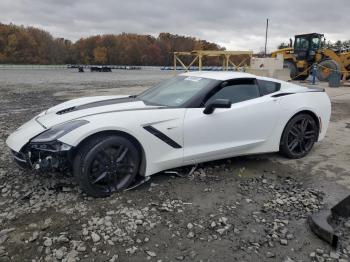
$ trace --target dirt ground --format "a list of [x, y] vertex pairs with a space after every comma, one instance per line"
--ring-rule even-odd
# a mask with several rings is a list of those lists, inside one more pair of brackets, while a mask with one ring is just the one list
[[150, 182], [134, 190], [120, 193], [104, 199], [94, 199], [83, 194], [69, 174], [40, 174], [19, 170], [11, 161], [9, 152], [5, 145], [5, 140], [10, 133], [35, 114], [58, 103], [80, 96], [110, 94], [136, 94], [160, 80], [169, 77], [170, 73], [133, 81], [133, 76], [116, 84], [113, 79], [107, 82], [103, 78], [92, 81], [79, 81], [69, 84], [71, 80], [49, 80], [32, 82], [25, 79], [15, 83], [10, 79], [0, 81], [0, 261], [205, 261], [349, 261], [350, 251], [350, 221], [342, 221], [337, 225], [341, 238], [341, 245], [335, 250], [312, 234], [305, 221], [308, 214], [331, 206], [349, 194], [350, 182], [350, 87], [326, 88], [332, 101], [332, 117], [326, 138], [315, 146], [308, 156], [299, 160], [290, 160], [274, 154], [234, 158], [201, 164], [195, 173], [188, 177], [180, 177], [162, 173], [153, 176]]

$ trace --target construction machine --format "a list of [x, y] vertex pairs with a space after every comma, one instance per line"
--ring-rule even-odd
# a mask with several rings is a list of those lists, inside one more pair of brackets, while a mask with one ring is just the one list
[[294, 80], [305, 80], [310, 75], [313, 64], [317, 64], [317, 76], [320, 81], [327, 81], [332, 72], [336, 72], [340, 74], [343, 80], [350, 78], [350, 49], [331, 48], [326, 46], [324, 34], [314, 33], [307, 34], [295, 35], [294, 46], [292, 39], [289, 47], [272, 52], [271, 56], [276, 58], [278, 54], [282, 54], [284, 58], [284, 67], [290, 69], [290, 77]]

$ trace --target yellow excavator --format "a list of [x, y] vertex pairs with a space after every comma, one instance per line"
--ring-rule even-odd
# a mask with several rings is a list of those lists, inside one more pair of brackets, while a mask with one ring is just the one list
[[278, 54], [282, 54], [284, 58], [284, 67], [290, 69], [290, 77], [294, 80], [305, 80], [310, 74], [312, 69], [312, 65], [316, 63], [317, 65], [317, 76], [320, 81], [327, 81], [332, 72], [338, 72], [343, 80], [350, 79], [350, 49], [346, 50], [347, 49], [342, 50], [333, 48], [327, 48], [325, 42], [324, 34], [312, 33], [308, 34], [295, 35], [294, 46], [293, 48], [293, 40], [290, 40], [290, 47], [277, 50], [277, 51], [272, 52], [271, 56], [275, 58]]

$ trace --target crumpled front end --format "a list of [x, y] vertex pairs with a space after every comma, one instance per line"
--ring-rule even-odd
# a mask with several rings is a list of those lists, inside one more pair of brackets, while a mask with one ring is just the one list
[[59, 141], [53, 141], [49, 143], [35, 143], [30, 142], [26, 145], [18, 152], [12, 150], [13, 157], [16, 164], [20, 166], [21, 168], [38, 170], [46, 172], [64, 171], [71, 167], [71, 161], [72, 147], [63, 143]]
[[57, 140], [41, 142], [34, 142], [33, 139], [48, 130], [34, 118], [19, 128], [9, 136], [6, 142], [11, 150], [14, 161], [18, 166], [22, 168], [46, 171], [61, 171], [68, 168], [70, 164], [69, 161], [72, 147]]
[[62, 142], [62, 138], [69, 133], [89, 123], [87, 120], [83, 120], [84, 117], [99, 114], [129, 110], [143, 109], [147, 107], [143, 102], [138, 100], [133, 97], [123, 96], [96, 96], [76, 99], [62, 103], [43, 112], [19, 128], [9, 136], [6, 142], [12, 151], [14, 160], [22, 167], [28, 167], [48, 171], [53, 171], [65, 169], [71, 165], [72, 158], [71, 155], [74, 149], [73, 144], [69, 145], [69, 142]]

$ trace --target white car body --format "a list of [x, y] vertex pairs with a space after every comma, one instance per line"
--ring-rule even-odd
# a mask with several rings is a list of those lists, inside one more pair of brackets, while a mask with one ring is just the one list
[[[330, 120], [331, 108], [329, 97], [324, 91], [312, 89], [287, 82], [238, 72], [212, 72], [199, 71], [181, 74], [182, 76], [206, 78], [222, 81], [233, 79], [251, 78], [276, 82], [281, 84], [280, 90], [274, 93], [238, 103], [232, 104], [231, 108], [217, 108], [213, 114], [203, 114], [203, 108], [172, 108], [146, 105], [143, 101], [108, 103], [124, 96], [103, 96], [89, 97], [71, 100], [53, 107], [37, 116], [12, 133], [6, 141], [7, 145], [17, 154], [35, 137], [47, 130], [57, 125], [74, 120], [86, 120], [90, 123], [81, 126], [62, 136], [57, 140], [71, 147], [76, 147], [86, 138], [99, 132], [108, 131], [118, 131], [128, 134], [138, 141], [142, 148], [144, 157], [144, 168], [139, 172], [144, 176], [149, 176], [161, 171], [177, 167], [201, 162], [236, 156], [279, 151], [282, 132], [291, 118], [296, 114], [303, 111], [313, 112], [320, 122], [320, 131], [318, 137], [318, 142], [324, 138]], [[148, 126], [154, 128], [176, 143], [174, 147], [170, 145], [144, 128]], [[68, 111], [72, 108], [82, 106], [80, 110]], [[99, 103], [106, 100], [107, 104]], [[85, 109], [83, 105], [90, 105]]]

